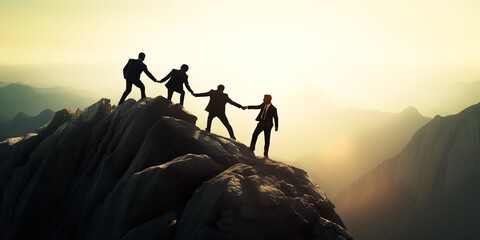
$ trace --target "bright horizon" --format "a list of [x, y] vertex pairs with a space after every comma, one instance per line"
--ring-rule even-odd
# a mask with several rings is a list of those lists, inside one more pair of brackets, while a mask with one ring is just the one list
[[[214, 88], [220, 83], [226, 85], [228, 92], [242, 99], [255, 99], [267, 92], [275, 96], [286, 95], [307, 84], [325, 90], [337, 106], [398, 112], [410, 105], [416, 106], [426, 116], [446, 113], [424, 105], [429, 99], [428, 93], [414, 93], [450, 83], [480, 81], [480, 2], [472, 0], [454, 1], [428, 0], [409, 2], [367, 0], [361, 2], [300, 0], [295, 2], [289, 1], [248, 0], [237, 2], [215, 0], [201, 1], [101, 1], [25, 1], [2, 0], [0, 4], [0, 65], [99, 64], [113, 64], [117, 69], [96, 70], [99, 76], [111, 76], [107, 79], [65, 80], [56, 84], [95, 92], [104, 88], [105, 95], [118, 96], [124, 86], [119, 72], [129, 58], [135, 58], [140, 50], [148, 54], [145, 61], [153, 75], [160, 79], [171, 69], [186, 63], [191, 67], [189, 72], [192, 88], [200, 92]], [[56, 83], [37, 81], [36, 86], [54, 86]], [[143, 83], [151, 81], [143, 76]]]
[[[272, 134], [271, 157], [301, 163], [314, 175], [325, 177], [322, 182], [341, 180], [342, 174], [356, 177], [356, 171], [367, 164], [357, 159], [364, 149], [363, 142], [357, 143], [356, 138], [366, 131], [376, 137], [378, 131], [392, 133], [397, 129], [385, 128], [356, 129], [370, 126], [340, 114], [329, 116], [322, 104], [326, 94], [334, 107], [368, 109], [397, 113], [410, 106], [416, 107], [424, 116], [446, 115], [455, 114], [480, 100], [480, 0], [448, 1], [444, 0], [396, 1], [372, 0], [350, 1], [299, 0], [295, 1], [263, 0], [244, 0], [240, 2], [216, 0], [120, 1], [0, 0], [0, 82], [17, 82], [37, 87], [64, 87], [90, 94], [92, 98], [109, 97], [112, 105], [117, 103], [126, 85], [121, 72], [129, 58], [136, 58], [141, 51], [146, 53], [145, 63], [156, 78], [161, 79], [173, 68], [178, 68], [184, 63], [190, 66], [188, 73], [191, 87], [196, 92], [205, 92], [223, 83], [230, 98], [243, 105], [255, 105], [261, 103], [264, 93], [270, 93], [279, 112], [280, 131]], [[248, 145], [255, 123], [256, 111], [243, 111], [228, 105], [227, 113], [238, 140]], [[197, 127], [205, 129], [207, 98], [194, 98], [187, 93], [184, 107], [198, 117]], [[142, 74], [148, 97], [167, 96], [164, 84], [154, 83]], [[229, 136], [219, 120], [213, 120], [212, 133]], [[375, 145], [370, 155], [383, 160], [395, 153], [376, 150]], [[395, 140], [382, 142], [382, 149], [403, 147], [393, 144]], [[139, 89], [134, 87], [128, 98], [140, 99]], [[305, 111], [309, 113], [310, 119], [297, 118]], [[257, 144], [257, 151], [263, 148], [262, 135]], [[173, 102], [178, 102], [178, 95], [174, 94]]]

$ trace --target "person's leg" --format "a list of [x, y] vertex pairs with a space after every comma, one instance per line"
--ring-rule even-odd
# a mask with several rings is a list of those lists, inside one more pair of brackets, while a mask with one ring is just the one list
[[184, 91], [179, 94], [181, 94], [180, 97], [180, 103], [182, 106], [184, 102], [185, 92]]
[[264, 156], [267, 157], [268, 157], [268, 153], [270, 144], [270, 139], [272, 127], [266, 127], [264, 130], [265, 141], [264, 152]]
[[209, 132], [211, 131], [211, 127], [212, 121], [215, 116], [214, 114], [209, 113], [207, 120], [207, 124], [206, 131]]
[[167, 96], [168, 100], [172, 101], [170, 100], [172, 100], [173, 92], [175, 92], [171, 89], [168, 89], [168, 98]]
[[260, 123], [259, 123], [255, 129], [252, 135], [251, 143], [250, 144], [250, 148], [253, 152], [255, 149], [255, 147], [258, 136], [263, 130], [263, 125], [262, 127]]
[[126, 89], [123, 94], [118, 104], [118, 105], [122, 104], [131, 91], [132, 87], [132, 83], [130, 81], [126, 81]]
[[218, 117], [227, 129], [231, 138], [236, 140], [236, 138], [235, 138], [233, 130], [224, 112], [223, 114], [219, 114]]
[[137, 87], [140, 88], [141, 92], [141, 96], [142, 100], [144, 98], [146, 98], [145, 89], [145, 87], [143, 83], [139, 80], [135, 80], [134, 82], [133, 80], [133, 84]]

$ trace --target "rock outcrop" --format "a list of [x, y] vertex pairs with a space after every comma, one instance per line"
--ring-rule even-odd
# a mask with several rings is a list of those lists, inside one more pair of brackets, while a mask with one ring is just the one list
[[103, 99], [83, 111], [67, 109], [57, 112], [47, 125], [38, 130], [38, 134], [30, 134], [22, 138], [10, 139], [0, 143], [0, 239], [223, 239], [351, 239], [342, 221], [334, 210], [334, 206], [319, 187], [311, 181], [303, 170], [269, 159], [259, 159], [242, 143], [200, 130], [195, 125], [196, 117], [185, 111], [181, 105], [174, 105], [163, 97], [147, 98], [137, 102], [130, 99], [112, 110], [108, 99]]
[[477, 228], [480, 211], [478, 204], [480, 200], [480, 190], [478, 186], [480, 182], [480, 104], [476, 104], [455, 115], [444, 117], [437, 116], [429, 123], [418, 131], [400, 154], [386, 161], [375, 169], [358, 180], [340, 195], [336, 200], [341, 215], [357, 239], [399, 239], [480, 239], [480, 233]]

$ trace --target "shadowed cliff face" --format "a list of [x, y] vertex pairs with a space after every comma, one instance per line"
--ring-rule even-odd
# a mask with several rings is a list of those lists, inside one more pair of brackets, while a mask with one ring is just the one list
[[[412, 239], [480, 239], [480, 233], [477, 229], [480, 216], [480, 209], [477, 205], [480, 201], [480, 191], [478, 187], [480, 183], [480, 104], [476, 104], [455, 115], [444, 117], [437, 116], [429, 123], [417, 132], [402, 152], [395, 157], [386, 161], [372, 171], [355, 182], [338, 197], [336, 202], [340, 208], [339, 212], [357, 239], [387, 239], [391, 240]], [[374, 231], [370, 226], [376, 226]]]
[[0, 239], [351, 239], [333, 206], [319, 187], [311, 181], [303, 170], [273, 160], [256, 158], [248, 148], [239, 142], [200, 130], [194, 125], [197, 118], [161, 96], [154, 99], [147, 98], [137, 102], [129, 100], [113, 110], [106, 98], [82, 111], [74, 112], [68, 108], [56, 113], [47, 125], [38, 130], [38, 134], [30, 134], [22, 138], [8, 139], [0, 144]]

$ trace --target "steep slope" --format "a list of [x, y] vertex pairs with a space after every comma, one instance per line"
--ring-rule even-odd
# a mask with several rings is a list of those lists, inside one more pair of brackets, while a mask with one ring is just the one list
[[30, 134], [23, 138], [9, 139], [0, 144], [0, 239], [351, 239], [342, 222], [334, 210], [334, 206], [316, 184], [310, 180], [304, 171], [273, 160], [256, 158], [246, 146], [236, 141], [203, 131], [195, 126], [196, 117], [162, 97], [153, 99], [147, 98], [137, 102], [131, 99], [112, 110], [108, 100], [104, 99], [82, 111], [74, 112], [68, 108], [56, 113], [49, 124], [40, 129], [38, 134]]
[[37, 115], [45, 109], [51, 109], [55, 111], [66, 108], [67, 106], [83, 108], [95, 102], [93, 99], [91, 99], [77, 95], [72, 92], [67, 92], [61, 89], [55, 88], [48, 89], [40, 88], [36, 88], [29, 86], [14, 83], [0, 88], [0, 120], [6, 121], [11, 119], [20, 112], [24, 113], [31, 116]]
[[55, 112], [48, 109], [43, 111], [35, 117], [31, 117], [21, 112], [21, 113], [17, 114], [14, 118], [7, 122], [0, 122], [0, 142], [8, 138], [22, 136], [26, 135], [28, 133], [35, 132], [35, 130], [44, 125], [51, 119]]
[[[334, 196], [358, 178], [373, 169], [386, 159], [398, 153], [404, 148], [415, 132], [432, 119], [421, 115], [416, 108], [410, 106], [398, 113], [383, 112], [376, 110], [367, 110], [351, 108], [339, 108], [334, 106], [324, 92], [317, 88], [311, 87], [301, 89], [293, 94], [285, 97], [274, 99], [274, 103], [278, 108], [280, 120], [280, 131], [276, 131], [271, 153], [282, 152], [282, 156], [289, 156], [284, 160], [295, 160], [295, 165], [304, 169], [308, 169], [309, 174], [316, 182], [321, 182], [325, 185], [324, 189], [330, 196]], [[303, 141], [294, 141], [301, 138]]]
[[[353, 184], [337, 198], [340, 213], [351, 231], [359, 239], [480, 239], [480, 233], [476, 229], [480, 211], [478, 204], [480, 200], [480, 191], [478, 187], [480, 183], [480, 103], [466, 109], [458, 114], [445, 117], [438, 116], [417, 132], [402, 152], [397, 156], [385, 162], [371, 172], [361, 178]], [[381, 230], [373, 230], [372, 226]]]

